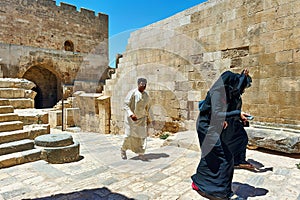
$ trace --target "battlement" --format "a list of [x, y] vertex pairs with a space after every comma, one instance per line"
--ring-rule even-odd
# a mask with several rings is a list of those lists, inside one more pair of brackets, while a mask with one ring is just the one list
[[[58, 11], [66, 12], [70, 12], [70, 14], [77, 14], [89, 17], [95, 17], [102, 15], [106, 15], [102, 13], [98, 13], [98, 15], [96, 16], [95, 11], [89, 9], [83, 8], [78, 9], [75, 5], [70, 4], [62, 2], [61, 1], [59, 5], [56, 5], [56, 1], [54, 0], [28, 0], [26, 1], [22, 1], [21, 4], [23, 6], [31, 6], [36, 7], [37, 5], [42, 6], [46, 8], [55, 9]], [[11, 5], [13, 2], [12, 0]]]
[[[76, 6], [62, 2], [61, 1], [60, 6], [57, 6], [62, 10], [67, 12], [69, 11], [73, 13], [74, 15], [75, 13], [73, 12], [78, 12], [80, 14], [88, 17], [91, 18], [96, 16], [95, 13], [95, 11], [88, 9], [84, 8], [80, 8], [80, 10], [78, 11]], [[98, 13], [98, 18], [100, 15], [104, 15], [106, 14], [100, 13]], [[46, 0], [41, 0], [44, 1]]]
[[11, 5], [15, 4], [15, 6], [28, 7], [35, 8], [39, 8], [40, 6], [44, 7], [45, 10], [49, 9], [54, 10], [58, 12], [62, 12], [67, 13], [74, 15], [78, 15], [85, 16], [91, 18], [106, 16], [106, 14], [102, 13], [99, 12], [96, 16], [95, 11], [85, 8], [78, 8], [74, 5], [62, 2], [61, 1], [59, 5], [57, 5], [55, 0], [25, 0], [27, 1], [22, 0], [21, 2], [14, 0], [10, 1], [7, 1], [1, 2], [1, 5]]

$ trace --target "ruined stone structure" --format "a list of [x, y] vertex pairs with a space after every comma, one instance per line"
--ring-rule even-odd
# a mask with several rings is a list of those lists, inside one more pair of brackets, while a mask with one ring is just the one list
[[62, 98], [63, 86], [67, 85], [73, 91], [82, 90], [88, 92], [101, 92], [102, 88], [100, 81], [108, 66], [108, 16], [99, 12], [97, 17], [93, 11], [81, 8], [79, 12], [75, 6], [63, 3], [57, 6], [55, 1], [51, 0], [1, 0], [0, 6], [0, 77], [25, 78], [35, 83], [37, 87], [33, 89], [37, 92], [35, 100], [35, 108], [47, 108], [52, 107]]
[[150, 25], [132, 33], [126, 50], [119, 62], [117, 73], [113, 75], [113, 79], [107, 81], [104, 94], [111, 97], [111, 133], [124, 133], [122, 103], [128, 91], [136, 86], [137, 77], [146, 77], [148, 81], [147, 89], [152, 98], [153, 104], [151, 108], [152, 126], [154, 131], [165, 131], [176, 132], [183, 129], [194, 130], [198, 111], [198, 101], [204, 98], [212, 83], [226, 70], [231, 70], [235, 72], [241, 72], [245, 67], [249, 67], [253, 82], [252, 87], [247, 90], [243, 97], [243, 110], [254, 115], [256, 124], [299, 129], [300, 119], [299, 109], [300, 105], [300, 79], [300, 2], [296, 0], [281, 1], [277, 0], [210, 0], [159, 22]]
[[[0, 77], [25, 78], [35, 83], [36, 98], [34, 103], [36, 108], [52, 107], [63, 97], [73, 96], [68, 108], [66, 121], [79, 126], [86, 131], [119, 134], [124, 133], [123, 119], [124, 115], [122, 108], [124, 98], [131, 89], [137, 87], [136, 81], [138, 77], [146, 77], [148, 81], [147, 89], [152, 98], [150, 133], [175, 132], [195, 129], [195, 121], [198, 115], [198, 101], [204, 98], [212, 83], [226, 70], [241, 72], [245, 67], [249, 67], [253, 80], [252, 86], [243, 96], [243, 110], [255, 116], [254, 125], [258, 126], [276, 127], [267, 131], [250, 129], [250, 144], [294, 153], [300, 152], [299, 135], [300, 123], [300, 115], [298, 111], [300, 104], [299, 64], [300, 60], [300, 3], [295, 0], [210, 0], [166, 19], [150, 25], [132, 33], [125, 52], [121, 55], [117, 55], [117, 71], [108, 69], [108, 16], [100, 13], [96, 17], [93, 11], [82, 9], [78, 12], [75, 6], [62, 3], [58, 7], [53, 0], [2, 0], [0, 4]], [[59, 111], [54, 111], [48, 115], [55, 126], [62, 123]], [[74, 119], [79, 119], [79, 123]]]

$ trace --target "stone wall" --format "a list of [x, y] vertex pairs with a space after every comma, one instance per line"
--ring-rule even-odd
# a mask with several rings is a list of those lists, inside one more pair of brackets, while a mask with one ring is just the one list
[[195, 121], [198, 115], [198, 101], [204, 98], [212, 83], [226, 70], [231, 70], [235, 72], [241, 72], [245, 67], [249, 68], [253, 81], [252, 87], [247, 90], [243, 97], [243, 110], [255, 116], [255, 123], [267, 124], [278, 126], [286, 126], [299, 129], [300, 115], [297, 111], [300, 105], [300, 67], [300, 2], [296, 0], [279, 1], [275, 0], [210, 0], [163, 20], [136, 31], [131, 34], [126, 51], [120, 59], [117, 72], [113, 75], [113, 79], [107, 81], [105, 88], [105, 95], [111, 96], [111, 133], [124, 133], [123, 119], [124, 113], [122, 109], [124, 99], [128, 91], [136, 86], [136, 78], [145, 76], [148, 80], [147, 89], [151, 96], [153, 104], [151, 108], [152, 126], [156, 131], [177, 131], [181, 129], [195, 129]]
[[0, 5], [0, 42], [10, 44], [12, 44], [59, 50], [67, 50], [75, 52], [91, 53], [90, 52], [95, 50], [95, 46], [108, 38], [108, 16], [99, 12], [96, 17], [94, 11], [82, 8], [78, 12], [76, 6], [75, 6], [64, 3], [60, 3], [60, 6], [56, 6], [56, 2], [52, 0], [1, 0]]
[[102, 55], [82, 53], [76, 54], [72, 52], [39, 48], [25, 46], [6, 44], [0, 44], [0, 54], [1, 56], [0, 65], [3, 77], [25, 78], [33, 82], [37, 85], [36, 90], [38, 92], [37, 97], [41, 99], [38, 102], [42, 108], [54, 106], [62, 96], [62, 85], [73, 85], [74, 91], [79, 90], [90, 92], [101, 92], [102, 88], [102, 84], [100, 84], [103, 74], [107, 75], [108, 54], [100, 54]]
[[75, 6], [63, 3], [56, 7], [56, 1], [50, 0], [4, 0], [0, 2], [0, 77], [25, 78], [37, 84], [34, 90], [37, 92], [36, 101], [37, 108], [53, 107], [62, 97], [62, 91], [64, 86], [73, 86], [72, 91], [98, 92], [102, 91], [103, 84], [102, 76], [107, 74], [108, 60], [108, 16], [104, 14], [100, 13], [96, 16], [94, 11], [81, 8], [79, 12]]

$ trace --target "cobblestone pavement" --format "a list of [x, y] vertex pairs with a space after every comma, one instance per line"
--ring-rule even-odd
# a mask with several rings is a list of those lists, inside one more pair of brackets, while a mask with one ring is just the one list
[[[120, 156], [120, 148], [123, 137], [116, 135], [107, 135], [80, 132], [72, 134], [74, 139], [80, 143], [80, 153], [82, 157], [81, 161], [64, 164], [49, 164], [44, 161], [38, 161], [0, 170], [0, 200], [18, 200], [22, 199], [41, 200], [92, 200], [96, 199], [115, 200], [129, 199], [144, 200], [152, 199], [159, 200], [200, 200], [204, 199], [191, 189], [191, 181], [190, 176], [195, 172], [200, 156], [200, 152], [174, 146], [162, 146], [163, 140], [149, 137], [147, 150], [145, 155], [148, 161], [141, 161], [133, 152], [127, 152], [128, 160], [122, 160]], [[300, 162], [300, 159], [265, 153], [248, 149], [247, 154], [248, 159], [257, 166], [263, 167], [260, 171], [254, 172], [243, 170], [235, 170], [233, 188], [238, 194], [250, 200], [254, 199], [287, 200], [300, 200], [300, 170], [296, 168], [296, 164]]]

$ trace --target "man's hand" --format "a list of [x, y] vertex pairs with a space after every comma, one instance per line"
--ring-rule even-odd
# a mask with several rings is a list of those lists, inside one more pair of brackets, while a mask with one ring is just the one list
[[133, 121], [137, 121], [137, 116], [134, 114], [133, 113], [130, 117]]

